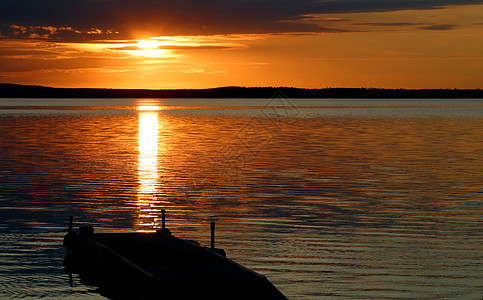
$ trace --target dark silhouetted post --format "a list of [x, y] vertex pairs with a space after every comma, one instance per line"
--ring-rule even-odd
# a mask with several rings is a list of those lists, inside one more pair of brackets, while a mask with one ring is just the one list
[[215, 222], [213, 221], [210, 222], [211, 234], [211, 248], [212, 250], [215, 249]]
[[69, 219], [68, 233], [64, 238], [64, 245], [67, 251], [66, 264], [67, 271], [69, 276], [69, 284], [72, 288], [73, 284], [72, 269], [72, 239], [73, 232], [72, 234], [73, 220], [73, 216], [70, 216]]
[[159, 231], [158, 229], [157, 232], [161, 232], [165, 234], [171, 235], [170, 229], [166, 228], [165, 219], [166, 213], [165, 209], [163, 209], [161, 210], [162, 216], [162, 227]]
[[68, 233], [71, 233], [72, 232], [73, 220], [73, 216], [70, 216], [69, 219], [69, 224]]

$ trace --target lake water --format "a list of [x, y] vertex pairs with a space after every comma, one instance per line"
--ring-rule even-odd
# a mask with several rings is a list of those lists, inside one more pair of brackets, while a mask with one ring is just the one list
[[77, 297], [81, 299], [103, 298], [96, 287], [86, 285], [75, 275], [71, 287], [62, 265], [65, 252], [61, 243], [71, 214], [76, 225], [92, 224], [98, 232], [129, 231], [151, 231], [160, 227], [160, 210], [167, 209], [167, 225], [175, 235], [196, 240], [209, 246], [209, 221], [216, 220], [217, 247], [224, 248], [228, 257], [264, 275], [290, 299], [344, 298], [349, 299], [434, 298], [479, 299], [483, 297], [482, 237], [483, 167], [483, 100], [369, 100], [287, 99], [280, 95], [270, 99], [0, 99], [0, 298], [42, 298]]

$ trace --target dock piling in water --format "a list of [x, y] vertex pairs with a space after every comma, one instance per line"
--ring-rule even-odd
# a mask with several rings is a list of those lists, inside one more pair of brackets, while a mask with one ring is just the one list
[[210, 222], [211, 236], [211, 249], [214, 250], [215, 248], [215, 222], [213, 221]]
[[69, 276], [69, 284], [71, 287], [73, 283], [72, 270], [72, 243], [73, 237], [72, 239], [73, 234], [72, 230], [73, 226], [73, 216], [69, 216], [68, 234], [64, 237], [63, 244], [67, 251], [67, 255], [65, 259], [64, 260], [64, 265]]

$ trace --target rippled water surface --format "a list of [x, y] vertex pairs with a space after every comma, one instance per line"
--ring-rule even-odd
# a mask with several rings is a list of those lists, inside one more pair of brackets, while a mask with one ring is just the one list
[[86, 285], [75, 276], [71, 287], [62, 266], [65, 252], [62, 243], [69, 216], [73, 214], [76, 225], [91, 224], [99, 231], [150, 231], [160, 227], [160, 210], [167, 209], [167, 224], [175, 235], [197, 240], [208, 246], [210, 220], [217, 221], [217, 246], [225, 249], [230, 258], [266, 276], [290, 299], [339, 298], [357, 299], [392, 298], [452, 298], [481, 299], [483, 295], [482, 239], [483, 161], [483, 100], [310, 100], [275, 98], [270, 100], [226, 99], [0, 99], [0, 298], [34, 297], [56, 297], [103, 298], [96, 287]]

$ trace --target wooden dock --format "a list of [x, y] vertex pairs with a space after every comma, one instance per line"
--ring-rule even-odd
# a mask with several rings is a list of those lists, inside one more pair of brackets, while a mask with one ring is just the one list
[[213, 299], [287, 299], [267, 278], [224, 257], [224, 250], [212, 248], [200, 247], [197, 243], [184, 240], [171, 235], [166, 228], [155, 233], [93, 233], [92, 227], [84, 228], [79, 232], [70, 230], [64, 241], [68, 254], [66, 258], [66, 265], [71, 273], [79, 273], [84, 280], [98, 286], [111, 298], [166, 299], [192, 299], [202, 297]]

